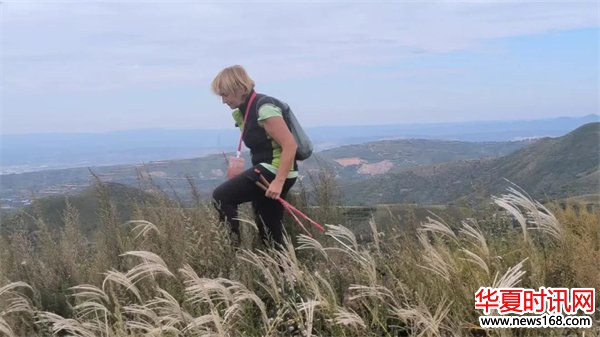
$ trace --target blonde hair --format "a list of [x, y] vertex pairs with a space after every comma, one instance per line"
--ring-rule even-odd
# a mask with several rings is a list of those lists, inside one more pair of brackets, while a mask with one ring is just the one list
[[242, 91], [244, 96], [248, 95], [254, 89], [255, 83], [248, 75], [244, 68], [239, 65], [235, 65], [222, 69], [212, 82], [212, 91], [218, 95], [227, 95]]

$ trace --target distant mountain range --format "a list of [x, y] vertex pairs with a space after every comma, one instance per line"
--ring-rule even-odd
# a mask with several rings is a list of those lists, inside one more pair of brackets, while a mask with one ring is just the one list
[[301, 168], [309, 171], [320, 170], [324, 164], [333, 169], [340, 181], [361, 180], [388, 173], [398, 172], [407, 168], [424, 167], [447, 162], [470, 159], [498, 157], [522, 148], [534, 142], [533, 140], [529, 140], [505, 142], [475, 142], [420, 139], [402, 139], [371, 142], [357, 145], [348, 145], [319, 152], [317, 156], [303, 163]]
[[[340, 147], [319, 152], [300, 164], [300, 173], [304, 176], [330, 168], [341, 183], [364, 180], [372, 177], [413, 167], [424, 167], [449, 161], [494, 157], [507, 154], [525, 146], [532, 141], [504, 142], [470, 142], [406, 139], [408, 140], [390, 140]], [[220, 154], [191, 159], [170, 160], [150, 162], [143, 165], [124, 165], [93, 167], [92, 171], [104, 181], [118, 183], [138, 187], [151, 183], [159, 186], [185, 202], [191, 200], [189, 181], [193, 181], [205, 196], [209, 196], [213, 188], [224, 180], [225, 158]], [[89, 186], [92, 176], [89, 168], [71, 168], [2, 175], [0, 181], [0, 195], [5, 206], [25, 204], [33, 197], [52, 196], [82, 191]], [[248, 153], [243, 153], [249, 163]]]
[[[225, 130], [138, 130], [91, 134], [48, 134], [0, 135], [0, 173], [19, 173], [62, 168], [125, 164], [139, 164], [152, 161], [191, 158], [233, 150], [240, 134], [233, 128]], [[356, 126], [324, 127], [306, 128], [315, 145], [318, 151], [351, 144], [357, 144], [388, 139], [427, 139], [467, 141], [473, 142], [518, 140], [545, 137], [558, 137], [586, 123], [600, 121], [600, 116], [594, 114], [581, 117], [567, 117], [522, 121], [504, 121], [448, 123], [408, 124], [372, 126]]]
[[545, 138], [510, 154], [501, 157], [490, 159], [462, 160], [417, 169], [412, 168], [362, 181], [343, 184], [345, 201], [352, 204], [370, 204], [411, 202], [418, 203], [446, 203], [479, 197], [486, 198], [491, 194], [503, 193], [509, 185], [505, 178], [518, 185], [535, 198], [543, 199], [564, 198], [588, 194], [600, 194], [600, 123], [589, 123], [564, 136], [556, 138]]
[[[490, 195], [503, 192], [508, 184], [504, 178], [516, 183], [537, 198], [562, 198], [599, 193], [600, 139], [599, 134], [600, 122], [587, 124], [561, 137], [507, 142], [473, 142], [420, 139], [387, 140], [339, 147], [317, 152], [309, 159], [300, 164], [300, 174], [305, 177], [329, 169], [335, 176], [347, 204], [407, 203], [445, 203], [486, 198]], [[164, 160], [132, 165], [99, 166], [90, 169], [103, 181], [122, 184], [144, 190], [158, 186], [173, 197], [185, 203], [192, 200], [191, 182], [204, 198], [209, 198], [214, 187], [224, 180], [225, 158], [221, 154], [192, 159]], [[0, 181], [0, 202], [3, 209], [20, 208], [30, 203], [33, 198], [79, 193], [89, 187], [93, 179], [89, 168], [71, 168], [2, 175]], [[243, 152], [249, 163], [248, 153]]]

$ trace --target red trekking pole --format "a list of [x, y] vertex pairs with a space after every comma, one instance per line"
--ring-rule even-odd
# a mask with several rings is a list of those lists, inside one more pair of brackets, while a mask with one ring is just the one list
[[[288, 202], [280, 197], [276, 199], [283, 205], [284, 209], [290, 213], [297, 223], [304, 231], [309, 237], [313, 237], [306, 229], [298, 217], [299, 216], [305, 220], [308, 221], [321, 232], [325, 231], [324, 227], [315, 221], [310, 218], [292, 205]], [[259, 180], [255, 183], [266, 192], [270, 184], [264, 177], [258, 169], [253, 170], [258, 174]]]

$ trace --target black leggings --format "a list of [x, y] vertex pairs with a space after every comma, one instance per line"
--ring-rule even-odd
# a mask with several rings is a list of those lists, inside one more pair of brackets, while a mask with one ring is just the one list
[[[238, 205], [245, 202], [252, 202], [252, 206], [255, 214], [255, 221], [263, 241], [267, 245], [269, 236], [276, 243], [275, 248], [280, 249], [283, 245], [283, 226], [282, 222], [283, 214], [283, 207], [280, 201], [265, 197], [265, 192], [255, 184], [259, 176], [254, 169], [258, 169], [265, 178], [270, 182], [275, 178], [275, 175], [260, 165], [257, 165], [228, 180], [217, 187], [213, 193], [213, 202], [216, 208], [219, 212], [221, 222], [228, 223], [232, 234], [232, 239], [235, 244], [239, 244], [240, 236], [240, 226], [238, 218]], [[288, 178], [285, 182], [280, 196], [284, 198], [290, 188], [294, 185], [296, 178]]]

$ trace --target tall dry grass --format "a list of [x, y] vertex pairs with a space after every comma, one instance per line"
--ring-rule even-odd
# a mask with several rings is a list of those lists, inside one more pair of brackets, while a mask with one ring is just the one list
[[[240, 250], [233, 250], [226, 233], [209, 204], [198, 203], [194, 208], [184, 208], [163, 197], [158, 204], [138, 206], [131, 221], [117, 224], [114, 204], [99, 186], [99, 193], [104, 198], [101, 211], [104, 226], [96, 241], [88, 242], [79, 231], [77, 209], [66, 207], [63, 230], [52, 234], [41, 218], [36, 233], [16, 232], [0, 241], [0, 335], [13, 336], [405, 336], [560, 336], [572, 334], [599, 335], [599, 312], [594, 315], [595, 325], [591, 330], [547, 329], [483, 330], [478, 325], [479, 311], [474, 309], [474, 295], [479, 287], [600, 287], [600, 220], [598, 211], [575, 205], [541, 205], [514, 186], [507, 194], [493, 199], [499, 210], [480, 218], [467, 218], [459, 223], [448, 223], [434, 215], [417, 227], [383, 224], [391, 230], [382, 231], [373, 219], [368, 225], [373, 236], [368, 243], [359, 243], [352, 230], [340, 224], [329, 223], [325, 235], [299, 235], [282, 251], [260, 249], [249, 239]], [[256, 235], [249, 225], [243, 235]], [[315, 217], [332, 215], [316, 212]]]

